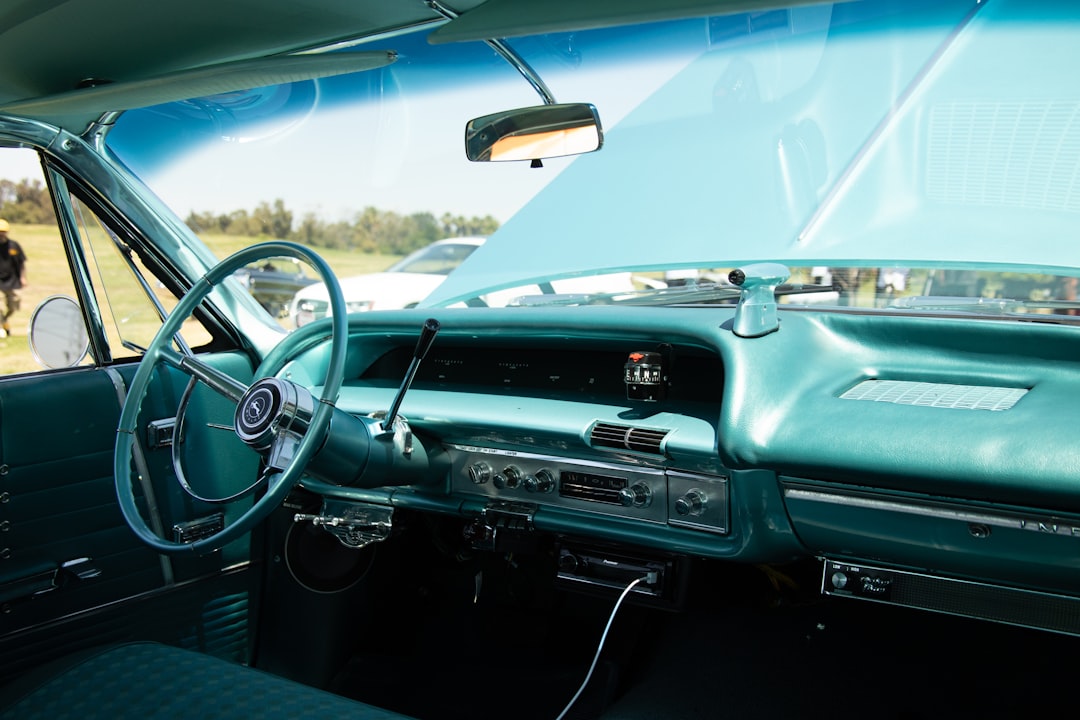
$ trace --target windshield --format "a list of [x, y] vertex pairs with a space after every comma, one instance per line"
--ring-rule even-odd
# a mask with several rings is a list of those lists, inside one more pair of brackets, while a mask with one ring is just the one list
[[456, 268], [478, 247], [480, 243], [440, 242], [414, 252], [388, 268], [386, 272], [421, 273], [428, 274], [447, 275]]
[[484, 245], [457, 246], [451, 262], [413, 267], [411, 257], [391, 270], [447, 274], [419, 304], [519, 305], [612, 303], [709, 305], [738, 297], [728, 272], [751, 263], [780, 263], [789, 271], [777, 290], [782, 303], [823, 308], [858, 306], [886, 311], [1074, 315], [1080, 260], [1080, 101], [1072, 75], [1080, 56], [1077, 21], [1064, 6], [1006, 1], [845, 2], [518, 38], [508, 41], [560, 101], [594, 105], [604, 128], [599, 151], [538, 162], [468, 162], [463, 133], [469, 119], [542, 102], [530, 84], [485, 43], [430, 44], [425, 30], [359, 46], [397, 51], [398, 61], [382, 69], [127, 112], [108, 136], [108, 145], [211, 244], [229, 217], [266, 215], [265, 234], [295, 239], [335, 253], [386, 258], [381, 268], [439, 239], [484, 234]]

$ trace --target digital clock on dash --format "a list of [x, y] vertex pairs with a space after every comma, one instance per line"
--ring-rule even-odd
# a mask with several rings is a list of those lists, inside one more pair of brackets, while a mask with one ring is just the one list
[[663, 364], [663, 357], [659, 352], [631, 352], [624, 366], [624, 380], [628, 399], [653, 402], [664, 399], [666, 387]]

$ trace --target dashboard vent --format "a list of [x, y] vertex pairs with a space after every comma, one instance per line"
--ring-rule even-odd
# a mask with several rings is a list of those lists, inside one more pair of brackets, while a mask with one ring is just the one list
[[592, 447], [604, 447], [658, 455], [663, 455], [662, 444], [669, 431], [642, 428], [598, 422], [593, 427], [589, 437]]
[[1027, 393], [1028, 389], [905, 381], [896, 381], [871, 379], [862, 382], [841, 395], [841, 399], [862, 400], [928, 407], [973, 410], [1001, 411], [1010, 409]]

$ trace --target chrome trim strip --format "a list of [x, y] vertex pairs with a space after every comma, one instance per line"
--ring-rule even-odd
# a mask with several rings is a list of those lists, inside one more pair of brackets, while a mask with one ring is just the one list
[[575, 457], [556, 456], [504, 449], [495, 449], [487, 447], [446, 443], [446, 448], [467, 453], [483, 454], [507, 457], [514, 457], [532, 460], [571, 464], [601, 469], [649, 474], [660, 476], [665, 475], [666, 470], [645, 465], [640, 465], [631, 463], [619, 464], [580, 459]]
[[252, 565], [251, 561], [241, 561], [212, 573], [139, 593], [107, 602], [93, 607], [81, 610], [21, 628], [10, 635], [6, 636], [5, 639], [15, 638], [49, 626], [55, 625], [82, 617], [86, 617], [114, 607], [174, 592], [180, 589], [220, 577], [229, 576], [249, 570]]
[[783, 489], [785, 498], [848, 507], [899, 513], [1019, 530], [1080, 538], [1080, 519], [1072, 520], [1048, 515], [1044, 516], [982, 512], [957, 509], [942, 505], [919, 504], [887, 499], [787, 487]]

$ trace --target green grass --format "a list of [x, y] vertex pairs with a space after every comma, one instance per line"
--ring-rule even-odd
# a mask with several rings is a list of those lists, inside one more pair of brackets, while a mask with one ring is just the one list
[[[46, 298], [53, 295], [75, 296], [67, 261], [60, 243], [58, 230], [55, 226], [13, 225], [9, 235], [21, 244], [27, 255], [27, 285], [21, 292], [21, 310], [10, 319], [11, 336], [0, 339], [0, 376], [41, 370], [30, 351], [27, 336], [29, 323], [34, 309]], [[400, 256], [367, 254], [337, 250], [325, 250], [316, 248], [317, 252], [323, 257], [339, 277], [382, 271]], [[241, 249], [256, 243], [261, 239], [223, 235], [206, 235], [201, 238], [215, 254], [222, 259]], [[138, 304], [137, 298], [117, 296], [110, 299], [116, 307]], [[133, 295], [139, 291], [133, 281], [121, 289]], [[314, 271], [307, 271], [308, 275], [315, 276]], [[172, 307], [166, 299], [166, 307]]]
[[[313, 249], [326, 260], [339, 278], [382, 271], [402, 256], [396, 255], [370, 254], [352, 251], [318, 248]], [[226, 235], [207, 234], [199, 236], [221, 260], [237, 251], [257, 243], [261, 239]]]
[[40, 369], [30, 352], [27, 339], [28, 326], [32, 312], [42, 300], [52, 295], [62, 295], [75, 296], [68, 266], [59, 241], [58, 229], [54, 226], [26, 226], [12, 225], [10, 237], [20, 243], [27, 255], [27, 286], [20, 291], [21, 309], [10, 318], [11, 336], [0, 339], [0, 375], [24, 372]]

